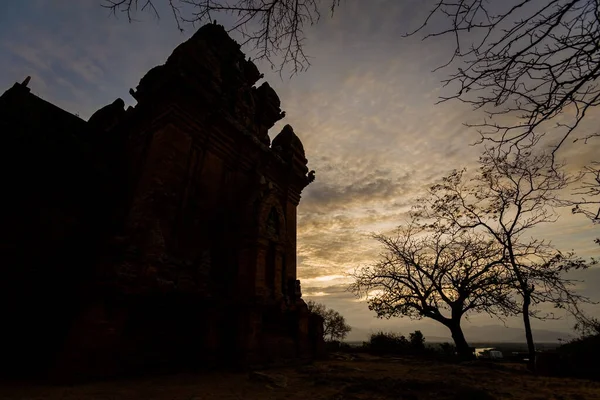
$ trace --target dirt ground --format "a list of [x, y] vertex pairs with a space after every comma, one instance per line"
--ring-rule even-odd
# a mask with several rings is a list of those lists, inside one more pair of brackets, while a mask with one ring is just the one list
[[561, 400], [585, 400], [600, 399], [600, 382], [572, 379], [532, 376], [520, 365], [500, 364], [488, 364], [475, 362], [458, 365], [412, 358], [385, 358], [363, 355], [334, 354], [329, 360], [298, 367], [287, 367], [252, 373], [224, 373], [184, 374], [122, 381], [98, 382], [65, 387], [53, 386], [41, 386], [5, 385], [0, 388], [0, 399], [55, 400], [83, 400], [87, 399], [110, 400], [146, 400], [159, 399], [182, 400], [234, 399], [265, 400], [316, 400], [397, 399], [406, 400], [441, 399], [489, 400], [498, 399]]

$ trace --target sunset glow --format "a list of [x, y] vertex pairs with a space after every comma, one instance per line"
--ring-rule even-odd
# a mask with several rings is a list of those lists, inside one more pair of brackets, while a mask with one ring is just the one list
[[[431, 72], [447, 60], [453, 47], [443, 40], [421, 42], [420, 37], [402, 38], [403, 34], [415, 28], [427, 13], [430, 5], [422, 1], [350, 0], [331, 18], [323, 14], [321, 22], [308, 30], [307, 53], [312, 57], [310, 69], [291, 78], [273, 71], [266, 62], [255, 61], [279, 96], [287, 116], [270, 131], [271, 139], [286, 124], [291, 124], [303, 143], [310, 169], [316, 171], [316, 179], [303, 193], [298, 210], [297, 231], [298, 274], [305, 298], [321, 302], [343, 314], [350, 325], [366, 330], [382, 328], [406, 332], [421, 329], [427, 335], [447, 334], [445, 328], [432, 323], [405, 319], [376, 320], [364, 300], [381, 292], [374, 291], [364, 298], [357, 298], [345, 289], [353, 279], [348, 276], [355, 268], [373, 263], [381, 250], [371, 236], [372, 232], [387, 232], [405, 221], [407, 212], [430, 185], [454, 168], [474, 167], [481, 149], [472, 145], [479, 135], [462, 124], [479, 120], [481, 114], [458, 102], [435, 104], [440, 96], [447, 93], [440, 83], [448, 71]], [[112, 17], [94, 1], [9, 1], [0, 5], [0, 85], [2, 91], [30, 75], [32, 93], [86, 119], [97, 109], [121, 97], [128, 106], [135, 103], [128, 92], [150, 68], [163, 63], [172, 50], [195, 31], [191, 26], [183, 33], [179, 32], [165, 9], [163, 18], [156, 20], [149, 14], [140, 14], [141, 22], [128, 23], [126, 19]], [[552, 241], [559, 249], [574, 250], [581, 256], [598, 256], [600, 247], [592, 241], [599, 236], [599, 226], [565, 208], [558, 223], [536, 229], [535, 236]], [[600, 155], [599, 140], [586, 144], [567, 145], [558, 156], [568, 160], [573, 171]], [[600, 267], [572, 275], [583, 280], [578, 286], [580, 292], [600, 301], [596, 289], [600, 283]], [[569, 332], [574, 321], [567, 319], [535, 323], [536, 328]], [[593, 110], [580, 129], [596, 129], [600, 124], [600, 110]], [[486, 316], [474, 315], [465, 325], [500, 324]], [[519, 319], [509, 319], [506, 325], [519, 327]], [[600, 309], [591, 307], [590, 312], [598, 317]], [[251, 49], [243, 49], [251, 56]]]

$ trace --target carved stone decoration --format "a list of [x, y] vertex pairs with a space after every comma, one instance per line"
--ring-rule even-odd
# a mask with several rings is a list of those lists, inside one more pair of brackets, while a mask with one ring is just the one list
[[279, 147], [286, 158], [290, 158], [296, 153], [303, 157], [305, 156], [304, 148], [302, 143], [298, 137], [294, 132], [293, 128], [289, 124], [284, 126], [280, 133], [274, 138], [273, 143], [273, 147]]
[[278, 238], [279, 236], [279, 230], [280, 226], [278, 214], [275, 208], [272, 208], [270, 212], [269, 213], [266, 226], [266, 231], [267, 235], [274, 238]]
[[261, 86], [254, 90], [253, 94], [255, 99], [256, 111], [255, 122], [258, 128], [258, 138], [268, 145], [269, 143], [268, 130], [275, 125], [275, 123], [285, 117], [285, 112], [280, 110], [280, 100], [276, 93], [266, 81]]
[[[286, 219], [282, 207], [275, 193], [271, 191], [261, 200], [257, 216], [258, 222], [258, 236], [279, 242], [281, 238], [287, 238]], [[272, 224], [276, 224], [278, 226], [272, 226]]]
[[89, 118], [88, 123], [93, 126], [102, 131], [108, 131], [114, 128], [124, 117], [126, 112], [125, 109], [125, 102], [119, 98], [112, 103], [104, 107], [97, 111]]
[[301, 299], [302, 297], [301, 285], [300, 280], [296, 280], [295, 282], [294, 295], [296, 299]]

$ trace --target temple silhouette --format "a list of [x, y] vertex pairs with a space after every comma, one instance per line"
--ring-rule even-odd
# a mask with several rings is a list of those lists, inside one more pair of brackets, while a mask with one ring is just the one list
[[266, 82], [255, 85], [263, 76], [220, 25], [208, 24], [175, 49], [165, 63], [150, 70], [130, 92], [138, 104], [127, 108], [121, 98], [95, 112], [87, 122], [30, 93], [29, 78], [7, 90], [0, 98], [0, 129], [3, 139], [1, 158], [4, 206], [0, 210], [0, 251], [3, 340], [0, 344], [2, 373], [61, 377], [108, 376], [147, 371], [164, 371], [220, 365], [253, 365], [312, 358], [322, 353], [322, 318], [309, 313], [301, 293], [296, 264], [296, 214], [302, 191], [315, 177], [308, 169], [303, 144], [288, 124], [270, 143], [268, 130], [284, 117], [277, 94]]

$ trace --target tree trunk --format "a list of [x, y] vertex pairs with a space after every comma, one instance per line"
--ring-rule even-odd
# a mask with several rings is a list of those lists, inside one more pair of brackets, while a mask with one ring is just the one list
[[532, 332], [530, 320], [529, 311], [531, 300], [530, 294], [526, 292], [523, 297], [524, 300], [523, 305], [523, 318], [527, 344], [529, 356], [528, 368], [534, 372], [536, 363], [535, 362], [536, 354], [535, 345]]
[[450, 330], [455, 344], [458, 355], [462, 359], [472, 359], [472, 352], [464, 336], [462, 329], [460, 325], [460, 320], [456, 321], [452, 320], [447, 326]]

